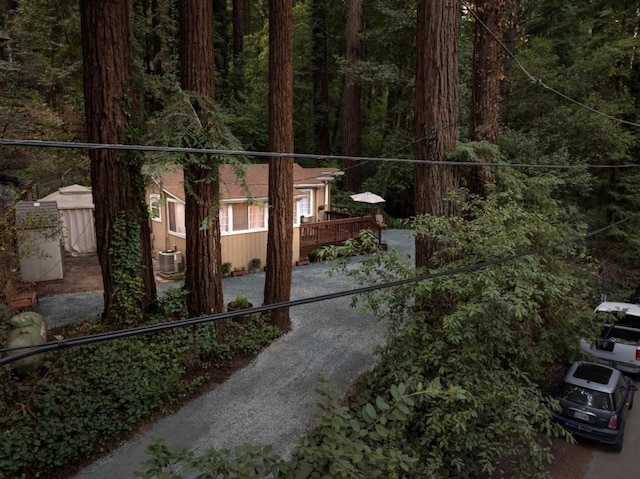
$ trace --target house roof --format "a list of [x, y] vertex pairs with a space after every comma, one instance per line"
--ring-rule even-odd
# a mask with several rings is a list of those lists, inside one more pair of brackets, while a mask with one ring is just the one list
[[[245, 175], [246, 189], [231, 166], [226, 164], [220, 166], [220, 194], [223, 201], [243, 200], [248, 197], [257, 198], [268, 198], [268, 184], [269, 164], [250, 164], [245, 167]], [[322, 188], [326, 182], [331, 181], [338, 172], [338, 168], [305, 168], [295, 163], [293, 167], [294, 188]], [[179, 167], [174, 167], [153, 180], [168, 194], [184, 201], [185, 197], [183, 185], [183, 170]]]

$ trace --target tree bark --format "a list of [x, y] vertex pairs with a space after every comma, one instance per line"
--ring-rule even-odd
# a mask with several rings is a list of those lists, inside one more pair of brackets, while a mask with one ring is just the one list
[[[505, 0], [476, 0], [474, 10], [476, 17], [473, 34], [472, 85], [472, 99], [469, 137], [473, 141], [486, 141], [496, 143], [500, 129], [499, 123], [501, 96], [501, 84], [503, 77], [503, 67], [500, 46], [491, 33], [501, 37], [504, 25], [503, 20]], [[469, 170], [467, 181], [467, 186], [471, 192], [483, 197], [487, 195], [487, 183], [493, 182], [489, 168], [478, 166], [472, 166]]]
[[[156, 290], [151, 257], [150, 231], [144, 200], [144, 182], [142, 178], [140, 157], [134, 153], [120, 153], [116, 150], [102, 149], [91, 149], [89, 153], [91, 164], [91, 174], [98, 256], [101, 267], [104, 287], [104, 307], [103, 318], [107, 321], [114, 320], [115, 293], [127, 288], [130, 281], [141, 281], [142, 288], [137, 297], [127, 298], [133, 318], [139, 318], [155, 304]], [[101, 1], [81, 0], [80, 5], [83, 58], [83, 75], [87, 137], [89, 142], [115, 144], [128, 142], [130, 131], [135, 130], [135, 125], [128, 125], [128, 117], [135, 118], [131, 80], [132, 64], [130, 45], [130, 5], [128, 0], [109, 0]], [[113, 263], [124, 252], [114, 247], [116, 221], [122, 221], [136, 244], [127, 246], [140, 253], [131, 262], [118, 270]]]
[[[418, 0], [417, 9], [417, 61], [414, 104], [415, 114], [415, 159], [419, 161], [446, 161], [445, 154], [454, 147], [459, 137], [457, 80], [458, 58], [457, 46], [459, 22], [459, 2], [455, 0]], [[459, 188], [459, 173], [457, 167], [438, 164], [417, 163], [415, 167], [415, 215], [429, 214], [439, 216], [452, 216], [458, 214], [456, 206], [447, 200], [448, 195]], [[437, 243], [424, 236], [418, 236], [416, 240], [416, 267], [430, 267], [432, 257], [437, 248]]]
[[327, 0], [312, 0], [313, 60], [313, 94], [315, 134], [315, 154], [331, 154], [329, 126], [329, 99], [327, 65], [328, 64], [327, 41]]
[[[271, 152], [292, 153], [294, 148], [293, 133], [293, 33], [292, 0], [271, 0], [269, 8], [269, 148]], [[269, 198], [267, 264], [264, 297], [265, 305], [289, 301], [292, 278], [293, 241], [293, 159], [289, 157], [269, 159]], [[273, 313], [273, 322], [285, 331], [290, 328], [289, 309], [281, 309]]]
[[[348, 73], [345, 77], [343, 101], [342, 155], [356, 157], [361, 155], [361, 124], [362, 110], [361, 106], [362, 88], [361, 82], [355, 75]], [[364, 58], [364, 46], [361, 37], [364, 27], [364, 7], [363, 0], [347, 0], [347, 12], [346, 35], [347, 40], [346, 51], [346, 59], [349, 67]], [[346, 190], [357, 192], [361, 189], [362, 179], [360, 164], [358, 161], [344, 159], [342, 165], [345, 172], [344, 186]]]
[[[185, 288], [189, 293], [186, 304], [191, 317], [223, 311], [223, 304], [220, 230], [218, 213], [219, 197], [218, 163], [214, 156], [207, 157], [204, 165], [200, 165], [195, 157], [184, 165], [185, 192], [186, 260]], [[180, 0], [180, 47], [181, 83], [183, 90], [194, 92], [203, 97], [212, 99], [214, 95], [213, 5], [211, 0]], [[197, 115], [204, 107], [195, 100], [192, 104]]]
[[[229, 47], [230, 41], [227, 27], [229, 20], [227, 12], [227, 0], [213, 0], [213, 18], [217, 27], [214, 32], [215, 66], [215, 71], [226, 85], [229, 75]], [[220, 91], [225, 91], [225, 89], [220, 89]]]
[[244, 29], [245, 25], [244, 14], [245, 16], [244, 7], [244, 0], [233, 0], [232, 6], [233, 10], [233, 53], [234, 59], [241, 55], [243, 51], [244, 37], [245, 33]]

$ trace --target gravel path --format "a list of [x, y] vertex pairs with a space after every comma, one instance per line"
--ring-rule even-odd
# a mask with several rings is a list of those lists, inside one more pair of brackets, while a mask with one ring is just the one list
[[[145, 449], [155, 435], [163, 438], [167, 444], [200, 451], [209, 447], [230, 448], [248, 442], [257, 445], [273, 445], [275, 452], [287, 457], [299, 436], [311, 426], [319, 411], [316, 406], [319, 399], [315, 391], [318, 385], [317, 375], [324, 375], [340, 390], [344, 391], [362, 373], [375, 365], [374, 349], [383, 342], [386, 325], [375, 321], [350, 307], [351, 296], [291, 308], [292, 330], [264, 351], [247, 367], [237, 372], [221, 385], [188, 403], [176, 413], [159, 421], [138, 437], [122, 444], [118, 449], [78, 473], [75, 478], [108, 479], [129, 479], [146, 458]], [[86, 318], [101, 313], [102, 292], [74, 294], [43, 298], [39, 307], [51, 325], [71, 321], [76, 317]], [[300, 299], [355, 288], [352, 280], [341, 275], [327, 276], [325, 264], [313, 264], [293, 269], [292, 299]], [[223, 284], [225, 303], [242, 294], [255, 304], [261, 304], [264, 282], [264, 273], [224, 279]], [[395, 247], [409, 254], [413, 254], [413, 241], [406, 230], [387, 230], [382, 234], [390, 249]], [[161, 285], [160, 291], [172, 285]]]

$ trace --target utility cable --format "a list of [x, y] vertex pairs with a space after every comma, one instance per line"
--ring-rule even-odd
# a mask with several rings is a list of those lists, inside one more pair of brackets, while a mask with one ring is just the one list
[[436, 160], [421, 160], [405, 158], [362, 157], [334, 155], [323, 155], [299, 153], [264, 152], [260, 151], [195, 148], [142, 145], [108, 144], [94, 143], [47, 141], [41, 140], [25, 140], [0, 138], [0, 145], [11, 146], [38, 147], [77, 149], [133, 151], [150, 152], [182, 153], [216, 155], [265, 157], [270, 158], [289, 158], [319, 160], [343, 160], [379, 162], [397, 162], [415, 164], [424, 164], [450, 166], [473, 166], [555, 169], [610, 169], [639, 168], [640, 164], [617, 164], [613, 165], [589, 164], [568, 165], [564, 164], [538, 164], [479, 162]]
[[[345, 297], [404, 285], [478, 270], [531, 256], [565, 245], [586, 239], [632, 219], [640, 214], [636, 213], [624, 219], [595, 231], [560, 242], [527, 251], [433, 273], [429, 273], [386, 283], [378, 284], [306, 298], [255, 307], [241, 310], [244, 315], [266, 312]], [[233, 317], [239, 314], [235, 311], [203, 316], [176, 321], [137, 327], [124, 330], [102, 333], [75, 338], [65, 339], [30, 347], [10, 348], [0, 349], [0, 353], [10, 352], [27, 349], [11, 356], [0, 358], [0, 366], [5, 365], [36, 354], [78, 346], [87, 345], [117, 339], [147, 334], [189, 326], [212, 322]]]
[[640, 124], [635, 122], [628, 121], [611, 115], [596, 109], [573, 98], [572, 98], [548, 85], [539, 78], [530, 73], [509, 49], [487, 25], [482, 21], [474, 10], [465, 0], [460, 0], [461, 4], [471, 13], [474, 18], [489, 34], [515, 63], [518, 67], [534, 85], [540, 86], [548, 90], [558, 96], [582, 108], [616, 122], [637, 128], [640, 128]]

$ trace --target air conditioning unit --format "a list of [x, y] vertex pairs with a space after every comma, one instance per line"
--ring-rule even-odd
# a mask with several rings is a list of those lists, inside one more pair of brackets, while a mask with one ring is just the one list
[[182, 268], [182, 260], [181, 253], [176, 251], [170, 250], [159, 252], [159, 272], [163, 274], [173, 274], [181, 272]]

